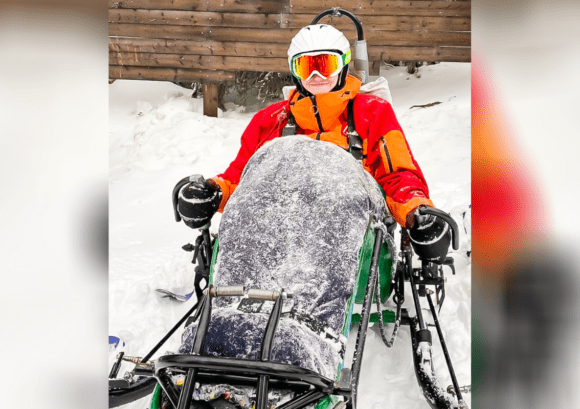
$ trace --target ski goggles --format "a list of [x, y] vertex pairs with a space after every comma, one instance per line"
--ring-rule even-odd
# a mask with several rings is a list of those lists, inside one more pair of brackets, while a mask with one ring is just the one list
[[345, 54], [342, 55], [338, 53], [327, 51], [322, 51], [300, 54], [294, 57], [291, 61], [290, 68], [292, 75], [301, 80], [308, 80], [316, 73], [327, 79], [339, 73], [345, 65], [347, 65], [351, 60], [351, 53], [349, 49]]

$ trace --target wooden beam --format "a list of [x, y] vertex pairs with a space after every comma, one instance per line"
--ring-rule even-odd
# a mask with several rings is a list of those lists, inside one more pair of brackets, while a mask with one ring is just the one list
[[[212, 41], [227, 42], [233, 39], [240, 42], [253, 42], [262, 43], [265, 39], [270, 43], [279, 43], [289, 45], [292, 37], [297, 33], [299, 29], [263, 29], [241, 28], [207, 27], [175, 26], [168, 26], [137, 24], [109, 24], [109, 35], [115, 37], [128, 37], [159, 38], [179, 40]], [[416, 32], [394, 31], [370, 31], [365, 33], [365, 38], [370, 45], [433, 46], [471, 46], [471, 32]], [[356, 31], [342, 31], [352, 42], [356, 37]]]
[[[238, 57], [248, 56], [253, 57], [270, 57], [287, 59], [287, 46], [283, 44], [271, 43], [214, 42], [210, 41], [201, 42], [182, 40], [149, 39], [133, 38], [109, 38], [109, 48], [110, 52], [129, 53], [135, 53], [195, 55], [233, 56]], [[395, 61], [399, 60], [410, 61], [449, 61], [466, 62], [470, 61], [470, 48], [439, 47], [369, 46], [368, 50], [371, 61]]]
[[277, 43], [224, 42], [212, 41], [203, 41], [199, 42], [187, 40], [152, 39], [142, 38], [114, 38], [109, 38], [109, 50], [117, 52], [134, 52], [141, 53], [210, 55], [268, 57], [287, 58], [288, 45]]
[[233, 82], [235, 77], [235, 73], [222, 71], [198, 70], [193, 70], [170, 68], [130, 67], [132, 66], [119, 66], [109, 65], [109, 79], [116, 79], [150, 80], [179, 82], [188, 81], [228, 81]]
[[338, 7], [354, 13], [359, 18], [365, 15], [409, 15], [436, 16], [440, 15], [451, 16], [471, 16], [471, 1], [429, 1], [417, 0], [413, 1], [385, 0], [320, 0], [316, 1], [304, 0], [290, 0], [290, 12], [293, 13], [317, 14], [327, 9], [334, 7]]
[[448, 62], [471, 62], [471, 47], [465, 47], [462, 48], [450, 47], [388, 47], [383, 46], [379, 47], [373, 47], [369, 48], [369, 61], [411, 61]]
[[[172, 25], [218, 27], [241, 28], [301, 28], [311, 23], [315, 16], [314, 14], [261, 14], [227, 13], [192, 11], [109, 9], [109, 23]], [[359, 18], [365, 30], [429, 31], [469, 31], [471, 27], [471, 17], [450, 17], [443, 14], [439, 16], [415, 16], [407, 15], [403, 16], [365, 15]], [[348, 18], [325, 17], [323, 22], [330, 24], [340, 30], [353, 30], [353, 24]]]
[[131, 53], [111, 52], [109, 55], [109, 65], [128, 66], [159, 67], [194, 69], [205, 69], [231, 71], [240, 70], [262, 72], [289, 72], [288, 63], [286, 58], [233, 57], [227, 56], [212, 56], [173, 54]]
[[217, 118], [218, 114], [218, 84], [214, 82], [203, 83], [203, 111], [204, 115]]
[[288, 0], [109, 0], [109, 8], [114, 9], [137, 9], [160, 10], [176, 10], [205, 11], [245, 13], [277, 13], [286, 12], [290, 9]]

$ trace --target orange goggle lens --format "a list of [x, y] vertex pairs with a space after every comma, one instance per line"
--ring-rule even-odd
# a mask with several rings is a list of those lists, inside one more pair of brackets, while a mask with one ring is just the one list
[[321, 54], [317, 55], [302, 55], [295, 58], [292, 64], [292, 71], [293, 75], [302, 80], [306, 80], [316, 71], [326, 78], [328, 78], [337, 73], [343, 68], [342, 59], [340, 56], [333, 54]]

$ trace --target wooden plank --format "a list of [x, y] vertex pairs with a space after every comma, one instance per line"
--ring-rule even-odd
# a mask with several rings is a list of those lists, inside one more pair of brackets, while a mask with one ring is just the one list
[[109, 8], [114, 9], [134, 9], [157, 10], [177, 10], [227, 12], [234, 13], [276, 13], [287, 12], [289, 8], [289, 0], [109, 0]]
[[[109, 38], [109, 50], [114, 52], [127, 53], [176, 54], [182, 55], [187, 54], [198, 55], [233, 56], [271, 57], [287, 59], [287, 46], [283, 44], [269, 43], [245, 43], [199, 42], [180, 40], [123, 38]], [[373, 61], [443, 61], [464, 62], [471, 61], [470, 48], [430, 47], [408, 47], [368, 46], [369, 58]]]
[[[471, 17], [414, 16], [410, 15], [402, 16], [376, 15], [368, 15], [359, 17], [366, 35], [369, 30], [421, 31], [470, 31], [471, 27]], [[276, 27], [276, 21], [282, 21], [281, 28], [301, 28], [311, 23], [316, 15], [302, 14], [280, 14], [282, 15], [269, 16], [270, 23], [269, 27]], [[342, 31], [354, 30], [354, 25], [350, 19], [343, 17], [332, 17], [328, 16], [321, 20], [322, 23], [329, 24]]]
[[192, 11], [158, 10], [147, 10], [139, 9], [135, 10], [127, 9], [109, 9], [109, 23], [149, 24], [176, 25], [218, 27], [272, 28], [277, 28], [281, 24], [275, 24], [272, 19], [268, 19], [269, 14], [247, 13], [228, 13], [214, 12]]
[[129, 53], [111, 52], [109, 55], [109, 65], [130, 66], [159, 67], [195, 69], [206, 69], [232, 71], [243, 69], [247, 71], [264, 72], [289, 72], [288, 63], [286, 58], [235, 57], [227, 56], [214, 56], [171, 54], [135, 53]]
[[217, 118], [218, 114], [218, 84], [214, 82], [210, 83], [203, 83], [203, 114], [207, 116]]
[[421, 0], [417, 1], [379, 0], [320, 0], [316, 1], [304, 0], [290, 0], [290, 12], [298, 14], [318, 14], [323, 11], [334, 7], [338, 7], [353, 13], [359, 18], [364, 15], [413, 15], [434, 16], [438, 15], [453, 16], [471, 16], [471, 1], [427, 1]]
[[[256, 14], [183, 11], [110, 9], [109, 14], [109, 23], [177, 25], [240, 28], [301, 28], [311, 23], [315, 15], [309, 14]], [[471, 27], [471, 17], [391, 16], [361, 16], [360, 20], [365, 30], [432, 31], [469, 31]], [[353, 29], [353, 24], [348, 18], [326, 17], [323, 21], [341, 30]]]
[[460, 48], [450, 47], [372, 47], [368, 49], [370, 61], [419, 61], [440, 62], [444, 61], [449, 62], [471, 62], [471, 47]]
[[184, 40], [151, 39], [137, 38], [109, 38], [109, 50], [117, 52], [128, 52], [166, 54], [220, 55], [229, 56], [245, 56], [286, 58], [288, 46], [284, 44], [276, 43], [223, 42], [211, 41], [204, 41], [200, 42]]
[[[227, 42], [233, 39], [240, 42], [256, 42], [260, 43], [266, 40], [271, 43], [279, 43], [289, 45], [291, 39], [299, 29], [253, 29], [210, 27], [168, 26], [137, 24], [109, 24], [109, 35], [121, 37], [135, 37], [182, 40], [209, 41]], [[433, 46], [437, 45], [454, 46], [470, 46], [472, 35], [468, 32], [423, 32], [383, 31], [371, 31], [364, 34], [369, 45]], [[356, 31], [344, 31], [345, 36], [353, 42], [356, 38]]]
[[194, 81], [228, 81], [233, 82], [235, 77], [235, 73], [222, 71], [198, 70], [193, 70], [170, 68], [130, 67], [132, 66], [109, 66], [109, 79], [116, 79], [152, 80], [161, 81], [171, 81], [175, 82]]

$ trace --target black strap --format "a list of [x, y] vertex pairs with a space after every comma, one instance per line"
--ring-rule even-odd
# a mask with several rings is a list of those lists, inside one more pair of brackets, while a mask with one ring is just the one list
[[363, 157], [362, 148], [362, 139], [355, 129], [354, 112], [354, 99], [350, 99], [348, 103], [347, 108], [347, 119], [348, 129], [347, 134], [349, 146], [349, 152], [353, 155], [355, 159], [362, 161]]

